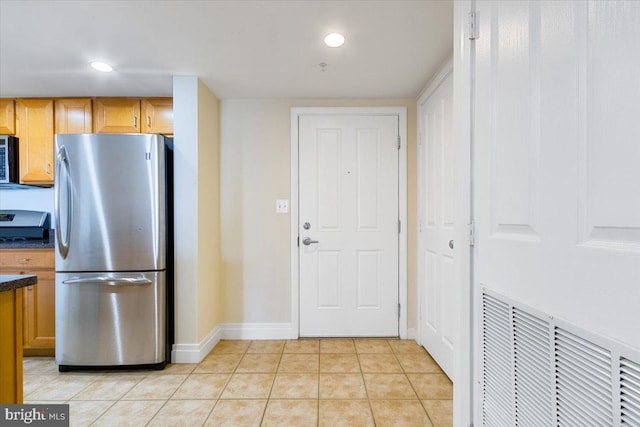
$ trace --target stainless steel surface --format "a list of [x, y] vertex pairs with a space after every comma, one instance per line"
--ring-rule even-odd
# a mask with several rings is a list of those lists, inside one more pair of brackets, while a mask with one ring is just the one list
[[[68, 240], [58, 238], [56, 254], [56, 271], [140, 271], [161, 270], [165, 268], [165, 193], [164, 139], [161, 135], [138, 134], [77, 134], [72, 135], [56, 135], [55, 152], [62, 163], [68, 165], [68, 173], [62, 171], [54, 189], [57, 199], [56, 216], [60, 222], [56, 229], [63, 235], [68, 234]], [[65, 197], [71, 198], [69, 213], [64, 212], [66, 204], [60, 200]]]
[[311, 224], [309, 222], [305, 222], [303, 225], [303, 227], [305, 230], [309, 230], [311, 228]]
[[164, 136], [144, 134], [78, 134], [74, 135], [56, 135], [55, 148], [57, 166], [55, 179], [56, 249], [56, 363], [66, 366], [105, 366], [162, 364], [166, 357], [166, 200]]
[[[68, 254], [70, 234], [71, 230], [69, 226], [72, 221], [73, 204], [72, 193], [72, 183], [69, 166], [68, 158], [66, 153], [66, 149], [63, 145], [58, 151], [56, 157], [55, 183], [57, 184], [57, 188], [54, 193], [54, 209], [56, 213], [56, 217], [55, 226], [58, 249], [61, 258], [66, 259]], [[61, 197], [61, 191], [66, 191], [66, 215], [65, 238], [62, 237], [62, 230], [61, 219], [62, 213], [60, 201]], [[62, 176], [63, 166], [65, 173], [65, 181], [62, 180]]]
[[303, 244], [307, 246], [311, 245], [309, 244], [319, 243], [319, 241], [312, 240], [310, 237], [304, 237], [302, 241]]
[[[165, 272], [103, 273], [56, 273], [56, 363], [60, 365], [93, 366], [134, 365], [162, 363], [165, 359], [165, 314], [166, 298]], [[130, 284], [122, 286], [122, 282]]]
[[452, 240], [450, 240], [448, 244], [450, 249], [454, 249], [454, 241]]
[[131, 278], [133, 277], [120, 277], [120, 278], [105, 276], [96, 276], [98, 277], [81, 278], [77, 278], [66, 280], [61, 283], [66, 284], [77, 284], [96, 283], [100, 283], [105, 284], [110, 286], [133, 285], [147, 284], [151, 284], [153, 282], [151, 280], [141, 277]]
[[44, 227], [49, 213], [40, 211], [20, 210], [0, 210], [0, 217], [3, 217], [0, 221], [0, 227]]

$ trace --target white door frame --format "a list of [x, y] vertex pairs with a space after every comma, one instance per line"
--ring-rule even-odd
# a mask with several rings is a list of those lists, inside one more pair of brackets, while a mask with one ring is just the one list
[[401, 142], [399, 153], [399, 195], [398, 204], [399, 218], [402, 224], [399, 236], [399, 259], [398, 270], [399, 302], [401, 306], [399, 325], [399, 334], [402, 339], [407, 339], [407, 211], [407, 107], [296, 107], [291, 109], [291, 167], [290, 171], [291, 183], [290, 193], [291, 203], [290, 219], [291, 223], [290, 243], [291, 251], [291, 338], [296, 340], [299, 336], [299, 288], [300, 284], [299, 269], [298, 227], [299, 179], [299, 134], [298, 129], [299, 117], [305, 115], [364, 115], [397, 116], [399, 121], [399, 131]]
[[453, 105], [454, 186], [455, 197], [454, 201], [455, 223], [464, 225], [455, 229], [455, 241], [465, 245], [469, 250], [462, 250], [462, 245], [454, 258], [454, 281], [455, 285], [454, 296], [457, 319], [458, 318], [454, 352], [453, 405], [454, 427], [469, 426], [473, 424], [473, 351], [473, 296], [472, 287], [473, 247], [469, 245], [471, 228], [465, 225], [470, 224], [473, 218], [472, 203], [473, 192], [472, 181], [472, 140], [474, 109], [473, 87], [475, 83], [475, 63], [474, 42], [470, 38], [470, 14], [475, 11], [475, 0], [459, 0], [454, 2], [454, 15], [453, 84], [454, 88]]

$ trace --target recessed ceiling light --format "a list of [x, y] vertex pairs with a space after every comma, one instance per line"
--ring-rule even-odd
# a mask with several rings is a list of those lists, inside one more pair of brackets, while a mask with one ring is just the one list
[[97, 61], [95, 61], [90, 64], [94, 69], [103, 72], [111, 72], [114, 70], [113, 69], [109, 64]]
[[324, 43], [329, 47], [339, 47], [343, 45], [345, 41], [345, 38], [342, 34], [338, 33], [330, 33], [324, 37]]

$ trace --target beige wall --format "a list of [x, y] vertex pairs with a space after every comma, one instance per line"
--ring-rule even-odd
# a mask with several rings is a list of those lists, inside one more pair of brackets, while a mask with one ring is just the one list
[[222, 312], [220, 306], [219, 255], [219, 175], [218, 171], [219, 155], [219, 101], [211, 91], [195, 77], [191, 76], [174, 77], [174, 193], [175, 235], [174, 239], [175, 259], [175, 314], [176, 344], [198, 344], [220, 323]]
[[416, 168], [416, 99], [380, 100], [309, 100], [283, 99], [279, 100], [221, 100], [221, 256], [222, 305], [224, 310], [224, 322], [290, 323], [290, 214], [275, 214], [275, 199], [290, 199], [290, 108], [295, 107], [322, 106], [326, 107], [349, 106], [406, 106], [408, 111], [408, 168], [408, 324], [409, 328], [416, 328]]
[[197, 294], [198, 314], [198, 341], [202, 340], [217, 326], [222, 322], [223, 316], [221, 307], [220, 270], [220, 176], [219, 172], [220, 158], [220, 101], [202, 82], [198, 81], [198, 185], [198, 202], [197, 206], [198, 214], [198, 290]]

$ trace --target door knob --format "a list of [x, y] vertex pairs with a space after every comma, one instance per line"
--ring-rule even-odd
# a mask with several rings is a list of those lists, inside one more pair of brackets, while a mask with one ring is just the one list
[[317, 241], [313, 240], [312, 241], [310, 237], [304, 237], [302, 241], [303, 244], [307, 246], [313, 243], [320, 243]]
[[448, 244], [450, 249], [453, 249], [454, 247], [454, 241], [452, 240], [450, 240]]

